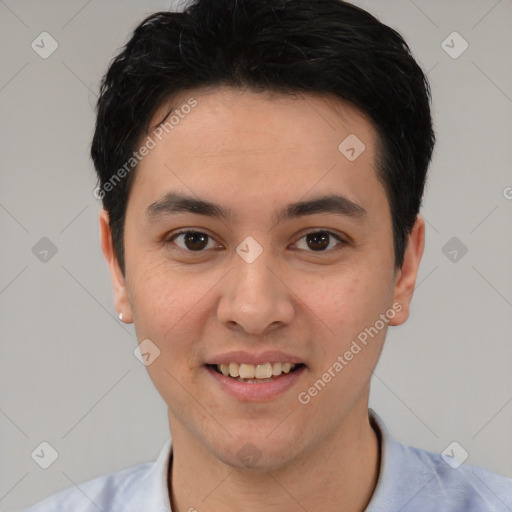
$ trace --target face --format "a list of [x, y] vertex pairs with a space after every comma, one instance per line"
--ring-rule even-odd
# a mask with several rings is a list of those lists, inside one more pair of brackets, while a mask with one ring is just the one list
[[[146, 369], [167, 405], [174, 444], [182, 443], [232, 466], [244, 467], [246, 455], [253, 456], [254, 470], [284, 467], [314, 451], [341, 432], [350, 435], [367, 416], [369, 382], [380, 353], [388, 326], [405, 321], [423, 246], [423, 226], [420, 218], [412, 232], [402, 269], [395, 270], [390, 210], [385, 190], [375, 171], [377, 136], [372, 124], [358, 111], [338, 100], [315, 96], [273, 96], [224, 87], [189, 91], [172, 102], [176, 109], [194, 97], [194, 108], [183, 108], [167, 133], [161, 130], [153, 138], [156, 144], [139, 163], [128, 202], [125, 225], [125, 276], [121, 273], [113, 255], [107, 214], [101, 215], [103, 249], [111, 268], [118, 312], [122, 312], [124, 321], [134, 321], [139, 342], [149, 340], [161, 353]], [[153, 125], [161, 121], [169, 109], [166, 105], [155, 115]]]

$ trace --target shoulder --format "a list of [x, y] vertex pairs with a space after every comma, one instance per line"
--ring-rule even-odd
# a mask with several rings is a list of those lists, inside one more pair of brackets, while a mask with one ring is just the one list
[[373, 496], [368, 507], [367, 512], [433, 512], [512, 512], [512, 479], [501, 476], [479, 467], [457, 462], [458, 454], [451, 450], [449, 454], [442, 455], [406, 445], [392, 438], [380, 418], [372, 410], [372, 420], [381, 441], [381, 463], [379, 479]]
[[480, 467], [458, 463], [454, 456], [444, 455], [433, 453], [420, 449], [402, 445], [411, 468], [416, 468], [417, 478], [411, 477], [412, 483], [416, 483], [416, 496], [410, 501], [411, 510], [420, 510], [412, 504], [423, 504], [424, 510], [437, 510], [475, 512], [499, 512], [512, 510], [512, 479], [494, 473]]
[[26, 509], [21, 512], [54, 512], [68, 510], [75, 512], [92, 512], [116, 510], [124, 510], [123, 505], [129, 502], [140, 487], [141, 481], [145, 481], [153, 463], [145, 463], [117, 472], [101, 476], [59, 492]]
[[153, 511], [164, 512], [170, 512], [169, 493], [167, 485], [169, 464], [172, 457], [172, 445], [170, 437], [164, 443], [156, 461], [140, 464], [118, 472], [101, 476], [57, 493], [23, 511], [24, 512], [60, 512], [64, 511], [83, 512], [116, 512], [120, 511], [127, 512]]

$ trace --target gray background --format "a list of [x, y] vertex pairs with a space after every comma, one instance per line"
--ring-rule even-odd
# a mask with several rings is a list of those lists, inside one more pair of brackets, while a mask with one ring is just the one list
[[[120, 323], [115, 316], [109, 273], [100, 251], [98, 221], [99, 202], [91, 195], [96, 181], [88, 155], [98, 83], [110, 59], [127, 40], [131, 31], [149, 13], [171, 7], [169, 1], [28, 1], [0, 0], [0, 84], [1, 148], [0, 225], [2, 236], [0, 276], [1, 345], [0, 364], [0, 509], [13, 511], [73, 484], [155, 458], [168, 434], [166, 408], [133, 352], [136, 344], [133, 328]], [[512, 187], [512, 120], [511, 1], [371, 0], [356, 2], [402, 33], [431, 80], [438, 141], [422, 212], [427, 220], [427, 243], [409, 323], [389, 331], [387, 345], [374, 377], [371, 403], [399, 440], [440, 453], [455, 439], [469, 454], [468, 462], [512, 477], [512, 342]], [[30, 456], [42, 441], [50, 442], [60, 457], [45, 471]], [[59, 43], [56, 52], [43, 60], [30, 45], [45, 30]], [[447, 53], [441, 43], [456, 30], [470, 45], [457, 59]], [[57, 247], [56, 255], [40, 253], [47, 242], [38, 242], [45, 236]], [[444, 43], [452, 53], [461, 50], [462, 40], [450, 38]], [[452, 236], [457, 240], [443, 249]]]

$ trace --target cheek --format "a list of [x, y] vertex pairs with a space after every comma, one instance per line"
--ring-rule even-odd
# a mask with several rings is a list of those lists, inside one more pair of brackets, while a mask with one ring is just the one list
[[307, 310], [313, 313], [317, 323], [331, 341], [326, 346], [333, 345], [328, 353], [353, 339], [365, 328], [371, 325], [389, 308], [392, 295], [392, 283], [390, 279], [380, 278], [366, 269], [341, 269], [339, 273], [330, 275], [322, 280], [307, 279], [301, 283], [297, 280], [294, 290], [304, 303]]
[[215, 273], [203, 273], [198, 270], [178, 271], [167, 261], [149, 264], [134, 270], [133, 279], [128, 283], [135, 327], [139, 341], [149, 338], [159, 347], [163, 355], [169, 355], [169, 362], [191, 360], [199, 340], [203, 339], [202, 330], [206, 328], [209, 312], [206, 307], [208, 296], [221, 277]]
[[310, 411], [327, 410], [346, 411], [365, 393], [382, 349], [389, 321], [382, 321], [380, 316], [390, 310], [392, 295], [389, 284], [380, 286], [368, 277], [353, 276], [349, 277], [331, 279], [323, 286], [317, 286], [306, 303], [313, 313], [309, 318], [315, 318], [316, 329], [315, 345], [323, 350], [317, 350], [311, 366], [311, 375], [297, 400], [301, 403], [315, 402]]
[[138, 335], [139, 340], [143, 337], [160, 341], [163, 333], [172, 328], [173, 323], [178, 322], [181, 311], [187, 307], [187, 301], [181, 292], [179, 284], [174, 280], [170, 280], [156, 268], [149, 268], [135, 275], [129, 286], [134, 322]]
[[163, 399], [179, 415], [185, 415], [187, 408], [187, 396], [182, 387], [184, 382], [191, 383], [196, 377], [197, 361], [201, 359], [199, 341], [204, 339], [203, 330], [208, 320], [203, 305], [205, 297], [214, 284], [212, 278], [196, 276], [194, 274], [171, 271], [167, 262], [165, 264], [149, 265], [134, 276], [130, 286], [134, 324], [139, 343], [148, 339], [158, 347], [159, 356], [146, 368], [150, 377]]

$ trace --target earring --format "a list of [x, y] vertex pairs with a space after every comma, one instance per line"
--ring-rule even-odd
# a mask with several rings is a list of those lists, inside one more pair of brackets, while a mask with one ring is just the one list
[[118, 316], [120, 321], [124, 320], [123, 319], [123, 313], [120, 313]]

